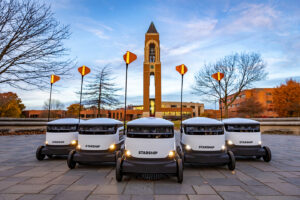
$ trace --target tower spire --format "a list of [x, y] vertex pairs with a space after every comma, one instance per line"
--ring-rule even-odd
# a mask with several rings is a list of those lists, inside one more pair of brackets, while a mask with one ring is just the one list
[[152, 21], [148, 29], [147, 33], [158, 33], [153, 22]]

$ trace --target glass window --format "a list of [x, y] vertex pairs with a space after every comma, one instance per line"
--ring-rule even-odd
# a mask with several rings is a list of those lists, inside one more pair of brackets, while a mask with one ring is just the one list
[[260, 132], [260, 125], [244, 124], [233, 124], [229, 125], [225, 125], [225, 127], [226, 131], [231, 132]]
[[78, 125], [48, 125], [47, 128], [47, 132], [74, 132], [78, 131]]
[[188, 135], [223, 135], [224, 133], [224, 131], [223, 126], [185, 126], [185, 133]]
[[136, 138], [171, 138], [174, 136], [173, 127], [169, 127], [165, 126], [161, 127], [153, 127], [135, 126], [128, 126], [127, 133], [127, 137]]
[[114, 134], [116, 131], [117, 126], [107, 125], [100, 125], [102, 126], [96, 125], [89, 125], [87, 126], [81, 125], [79, 129], [79, 134], [94, 135], [105, 135]]

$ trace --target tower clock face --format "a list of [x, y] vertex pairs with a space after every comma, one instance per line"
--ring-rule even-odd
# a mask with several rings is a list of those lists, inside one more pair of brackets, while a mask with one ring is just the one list
[[150, 68], [153, 69], [154, 69], [154, 65], [151, 65]]

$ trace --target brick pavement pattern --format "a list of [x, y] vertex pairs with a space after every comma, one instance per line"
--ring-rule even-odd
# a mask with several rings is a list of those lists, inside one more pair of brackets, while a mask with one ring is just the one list
[[27, 200], [44, 199], [42, 200], [63, 199], [86, 199], [91, 200], [102, 199], [139, 200], [137, 199], [150, 200], [154, 199], [161, 200], [169, 199], [174, 200], [222, 200], [220, 199], [231, 200], [239, 199], [248, 200], [254, 199], [263, 200], [293, 200], [300, 199], [300, 136], [267, 135], [263, 135], [263, 142], [271, 148], [273, 158], [270, 163], [266, 163], [262, 160], [249, 159], [238, 159], [235, 172], [231, 172], [225, 166], [213, 167], [203, 167], [190, 165], [186, 165], [184, 171], [184, 180], [182, 184], [178, 184], [176, 178], [164, 178], [154, 181], [131, 177], [125, 177], [121, 183], [116, 183], [114, 166], [109, 164], [94, 166], [79, 165], [74, 170], [69, 170], [66, 163], [66, 158], [62, 157], [37, 161], [35, 157], [36, 148], [43, 143], [46, 135], [31, 135], [27, 136], [0, 136], [0, 200], [11, 200], [16, 199]]

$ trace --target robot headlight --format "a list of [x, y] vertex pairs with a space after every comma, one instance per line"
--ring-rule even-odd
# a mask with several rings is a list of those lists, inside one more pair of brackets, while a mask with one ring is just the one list
[[186, 145], [185, 148], [187, 150], [191, 150], [191, 146], [190, 145]]
[[131, 156], [131, 152], [129, 150], [125, 150], [125, 156], [130, 157]]
[[175, 151], [173, 150], [171, 151], [170, 151], [168, 155], [170, 158], [174, 158], [175, 156]]
[[116, 146], [115, 144], [111, 144], [109, 147], [110, 150], [113, 150], [117, 147]]
[[224, 145], [222, 145], [221, 148], [223, 151], [226, 150], [226, 146]]
[[71, 145], [76, 145], [77, 144], [77, 140], [72, 140], [71, 143]]

